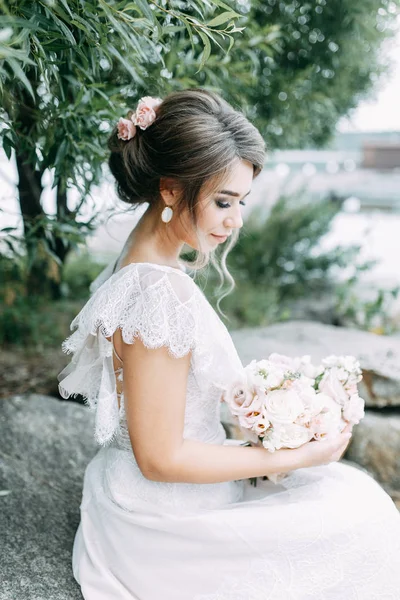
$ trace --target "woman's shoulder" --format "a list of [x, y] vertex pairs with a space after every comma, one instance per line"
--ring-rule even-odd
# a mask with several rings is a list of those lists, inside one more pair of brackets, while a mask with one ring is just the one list
[[71, 323], [70, 330], [78, 330], [62, 343], [64, 351], [74, 351], [74, 342], [89, 335], [96, 335], [100, 330], [106, 338], [111, 336], [117, 328], [121, 329], [124, 341], [130, 344], [138, 333], [149, 342], [150, 347], [155, 347], [168, 337], [187, 336], [190, 330], [191, 338], [198, 329], [198, 324], [201, 313], [202, 294], [192, 278], [181, 269], [153, 263], [130, 263], [111, 274], [92, 290], [92, 295]]
[[125, 297], [141, 293], [156, 296], [164, 290], [163, 296], [173, 295], [177, 301], [185, 303], [192, 299], [200, 290], [185, 266], [181, 268], [149, 262], [131, 262], [117, 269], [116, 262], [111, 262], [90, 285], [91, 297], [88, 302], [95, 303], [98, 298], [105, 295], [107, 299], [112, 299], [115, 295], [119, 295], [121, 300]]
[[196, 292], [198, 288], [192, 278], [187, 272], [180, 268], [148, 262], [137, 262], [126, 265], [115, 272], [111, 283], [118, 285], [119, 279], [132, 281], [133, 285], [137, 285], [141, 291], [150, 291], [165, 287], [171, 292], [175, 294], [178, 300], [185, 302], [191, 298]]

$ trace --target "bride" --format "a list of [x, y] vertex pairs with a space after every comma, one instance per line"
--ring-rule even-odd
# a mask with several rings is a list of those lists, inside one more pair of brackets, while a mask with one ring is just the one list
[[[243, 367], [228, 331], [195, 282], [195, 273], [210, 261], [217, 262], [215, 248], [225, 243], [218, 268], [233, 283], [224, 261], [243, 224], [241, 208], [264, 162], [264, 143], [257, 129], [216, 94], [198, 88], [169, 94], [165, 99], [143, 97], [135, 110], [120, 120], [110, 139], [110, 168], [116, 180], [119, 196], [132, 205], [149, 204], [127, 241], [118, 261], [106, 269], [92, 285], [90, 299], [71, 324], [72, 335], [63, 342], [63, 350], [73, 354], [71, 362], [59, 375], [61, 395], [82, 394], [95, 413], [95, 436], [101, 447], [85, 471], [80, 522], [73, 549], [73, 572], [86, 600], [396, 600], [400, 598], [400, 517], [391, 499], [373, 479], [359, 469], [338, 462], [350, 440], [350, 426], [335, 439], [271, 453], [260, 447], [245, 447], [228, 443], [218, 416], [222, 391], [243, 373]], [[280, 484], [260, 480], [256, 488], [250, 485], [249, 478], [287, 472]], [[197, 251], [196, 263], [185, 264], [180, 256], [184, 243]]]

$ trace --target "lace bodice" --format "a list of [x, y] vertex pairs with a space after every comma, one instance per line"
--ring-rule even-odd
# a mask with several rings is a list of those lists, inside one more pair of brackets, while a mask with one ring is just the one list
[[[125, 343], [134, 343], [136, 337], [140, 337], [145, 346], [154, 349], [165, 345], [172, 356], [181, 357], [191, 351], [191, 363], [187, 382], [184, 430], [184, 437], [208, 443], [224, 443], [225, 433], [220, 421], [220, 402], [222, 391], [231, 383], [243, 375], [243, 366], [237, 353], [229, 332], [192, 278], [180, 269], [149, 263], [132, 263], [112, 275], [109, 267], [91, 287], [92, 296], [71, 324], [71, 330], [76, 330], [62, 344], [63, 351], [73, 354], [71, 362], [59, 375], [59, 389], [62, 397], [67, 398], [74, 394], [81, 394], [95, 414], [95, 437], [99, 444], [125, 451], [133, 457], [125, 416], [123, 394], [119, 409], [112, 355], [113, 344], [108, 340], [119, 327]], [[200, 486], [203, 493], [208, 486]], [[219, 484], [223, 490], [226, 484]]]

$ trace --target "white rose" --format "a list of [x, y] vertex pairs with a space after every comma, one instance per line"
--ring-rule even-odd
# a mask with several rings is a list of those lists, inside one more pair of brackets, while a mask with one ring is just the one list
[[345, 420], [351, 422], [349, 423], [358, 424], [365, 415], [364, 409], [365, 405], [364, 399], [360, 398], [358, 394], [353, 394], [350, 398], [348, 402], [345, 406], [343, 410], [343, 416]]
[[297, 424], [292, 423], [290, 424], [280, 425], [274, 428], [275, 430], [275, 439], [278, 438], [279, 440], [279, 448], [288, 448], [292, 449], [297, 448], [304, 444], [312, 439], [312, 432], [307, 428]]
[[285, 372], [281, 371], [277, 371], [275, 372], [270, 372], [267, 377], [265, 381], [265, 385], [267, 389], [271, 389], [280, 387], [282, 384], [284, 380], [285, 374]]
[[342, 384], [337, 377], [336, 368], [332, 368], [327, 371], [324, 375], [319, 385], [319, 391], [331, 397], [342, 406], [348, 401], [348, 396]]
[[266, 396], [265, 406], [267, 418], [274, 424], [278, 423], [285, 424], [293, 423], [296, 419], [304, 410], [304, 405], [298, 394], [292, 388], [287, 390], [274, 390], [269, 392]]

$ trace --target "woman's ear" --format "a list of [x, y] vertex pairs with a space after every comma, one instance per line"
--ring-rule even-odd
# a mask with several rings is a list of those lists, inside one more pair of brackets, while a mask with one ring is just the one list
[[161, 177], [160, 180], [160, 185], [159, 189], [161, 198], [167, 206], [173, 206], [178, 200], [180, 195], [181, 189], [181, 184], [175, 179], [171, 177]]

